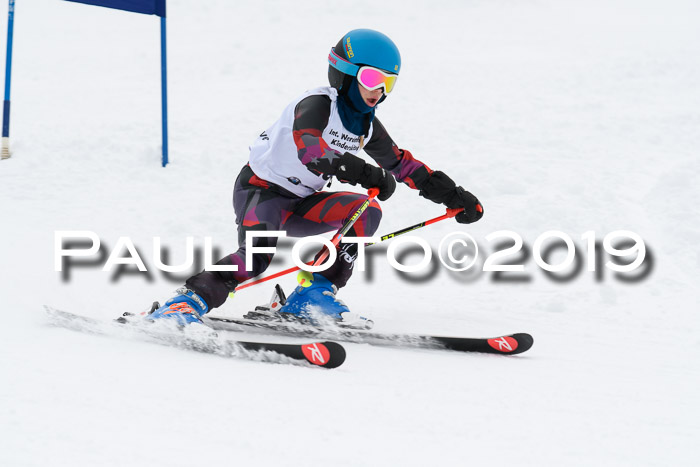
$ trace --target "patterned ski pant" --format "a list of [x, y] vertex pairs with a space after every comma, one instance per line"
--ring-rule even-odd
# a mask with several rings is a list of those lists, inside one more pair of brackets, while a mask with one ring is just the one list
[[[186, 285], [205, 299], [210, 308], [215, 308], [223, 304], [229, 293], [239, 283], [262, 274], [270, 264], [273, 254], [257, 253], [252, 256], [252, 271], [246, 271], [246, 231], [285, 231], [287, 236], [296, 237], [312, 236], [340, 229], [366, 199], [365, 195], [349, 192], [317, 192], [305, 198], [298, 197], [257, 177], [247, 164], [241, 171], [234, 186], [233, 202], [238, 228], [239, 249], [215, 263], [219, 265], [236, 265], [239, 271], [204, 271], [187, 280]], [[332, 267], [321, 273], [338, 287], [344, 286], [352, 273], [353, 262], [356, 256], [356, 245], [345, 244]], [[351, 236], [372, 236], [377, 230], [381, 217], [381, 210], [376, 200], [372, 202], [346, 235]], [[256, 247], [268, 247], [277, 245], [277, 237], [256, 237], [251, 244]]]

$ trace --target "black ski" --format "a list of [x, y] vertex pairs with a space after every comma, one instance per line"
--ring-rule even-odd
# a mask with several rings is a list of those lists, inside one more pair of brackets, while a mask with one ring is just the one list
[[255, 329], [269, 333], [291, 336], [308, 337], [337, 340], [346, 342], [399, 347], [438, 349], [466, 352], [474, 352], [504, 355], [513, 355], [523, 353], [532, 347], [534, 340], [530, 334], [524, 333], [518, 333], [488, 338], [460, 337], [451, 337], [427, 335], [378, 333], [368, 331], [337, 328], [332, 329], [315, 327], [291, 322], [225, 318], [206, 315], [205, 320], [214, 329], [243, 332]]
[[165, 329], [146, 322], [121, 324], [114, 322], [106, 322], [44, 306], [51, 324], [78, 331], [94, 334], [127, 337], [145, 337], [157, 343], [195, 351], [214, 354], [226, 357], [246, 358], [254, 360], [278, 362], [284, 362], [280, 355], [295, 361], [307, 362], [323, 368], [335, 368], [341, 365], [346, 357], [345, 349], [337, 342], [318, 341], [306, 344], [287, 344], [263, 342], [248, 342], [229, 339], [204, 326], [199, 329], [189, 327], [185, 329]]

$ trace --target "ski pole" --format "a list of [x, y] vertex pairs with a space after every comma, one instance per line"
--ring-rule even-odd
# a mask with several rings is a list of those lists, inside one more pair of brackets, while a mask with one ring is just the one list
[[[447, 208], [445, 214], [423, 222], [414, 225], [380, 237], [379, 242], [369, 243], [364, 246], [374, 245], [375, 244], [418, 229], [438, 222], [446, 219], [455, 217], [458, 214], [463, 211], [463, 208], [459, 208], [451, 209]], [[481, 205], [477, 205], [477, 209], [479, 212], [483, 212]]]
[[[357, 210], [331, 239], [331, 243], [335, 246], [337, 246], [342, 238], [351, 228], [374, 199], [379, 193], [378, 188], [370, 188], [368, 191], [368, 197]], [[242, 289], [271, 280], [301, 269], [300, 267], [296, 266], [293, 267], [263, 278], [237, 286], [232, 293], [232, 294]], [[315, 261], [307, 263], [307, 264], [315, 266], [319, 265], [328, 257], [329, 253], [327, 249], [324, 249], [323, 253]]]
[[395, 237], [429, 225], [433, 224], [442, 220], [454, 217], [464, 209], [457, 208], [459, 209], [447, 209], [445, 214], [437, 217], [414, 225], [394, 232], [389, 234], [384, 235], [380, 238], [379, 242], [369, 243], [364, 246], [369, 246]]
[[[369, 246], [421, 228], [455, 216], [464, 210], [462, 208], [452, 209], [447, 208], [445, 214], [425, 221], [380, 237], [379, 242], [369, 243], [365, 246]], [[295, 266], [258, 280], [246, 284], [240, 285], [236, 288], [234, 292], [247, 287], [274, 279], [298, 270], [301, 268]], [[310, 262], [306, 264], [319, 265], [328, 255], [326, 250], [320, 259], [314, 262]], [[337, 245], [342, 236], [339, 231], [333, 238], [333, 244]], [[480, 212], [484, 212], [479, 204], [477, 208]], [[345, 231], [349, 230], [349, 226]], [[336, 243], [336, 236], [338, 241]]]
[[[451, 209], [447, 208], [445, 214], [437, 217], [414, 225], [380, 237], [379, 242], [368, 243], [364, 246], [370, 246], [383, 241], [391, 239], [395, 237], [429, 225], [433, 224], [442, 220], [454, 217], [464, 209], [462, 208]], [[315, 266], [322, 263], [328, 255], [328, 250], [324, 250], [322, 256], [312, 264]], [[299, 281], [300, 285], [303, 285], [310, 275], [305, 277], [300, 275]], [[482, 211], [481, 205], [478, 205], [477, 210]], [[301, 268], [296, 268], [296, 270]]]

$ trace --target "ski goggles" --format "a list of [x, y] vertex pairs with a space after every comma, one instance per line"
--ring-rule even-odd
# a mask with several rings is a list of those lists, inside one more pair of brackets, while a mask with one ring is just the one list
[[346, 60], [337, 54], [331, 49], [328, 59], [330, 64], [341, 72], [356, 77], [359, 83], [366, 89], [371, 91], [383, 87], [386, 94], [389, 94], [394, 88], [398, 75], [385, 72], [377, 68], [369, 66], [358, 66]]
[[376, 68], [368, 66], [364, 66], [359, 69], [357, 76], [358, 82], [369, 91], [373, 91], [383, 86], [385, 94], [389, 94], [394, 88], [398, 75], [386, 73]]

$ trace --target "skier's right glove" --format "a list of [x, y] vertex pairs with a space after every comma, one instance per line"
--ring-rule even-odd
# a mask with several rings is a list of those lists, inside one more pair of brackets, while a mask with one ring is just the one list
[[394, 192], [396, 188], [396, 182], [392, 174], [380, 168], [367, 163], [362, 159], [350, 153], [345, 152], [340, 158], [335, 175], [339, 181], [353, 185], [360, 184], [364, 189], [375, 188], [379, 188], [379, 193], [377, 197], [381, 202], [387, 200]]

